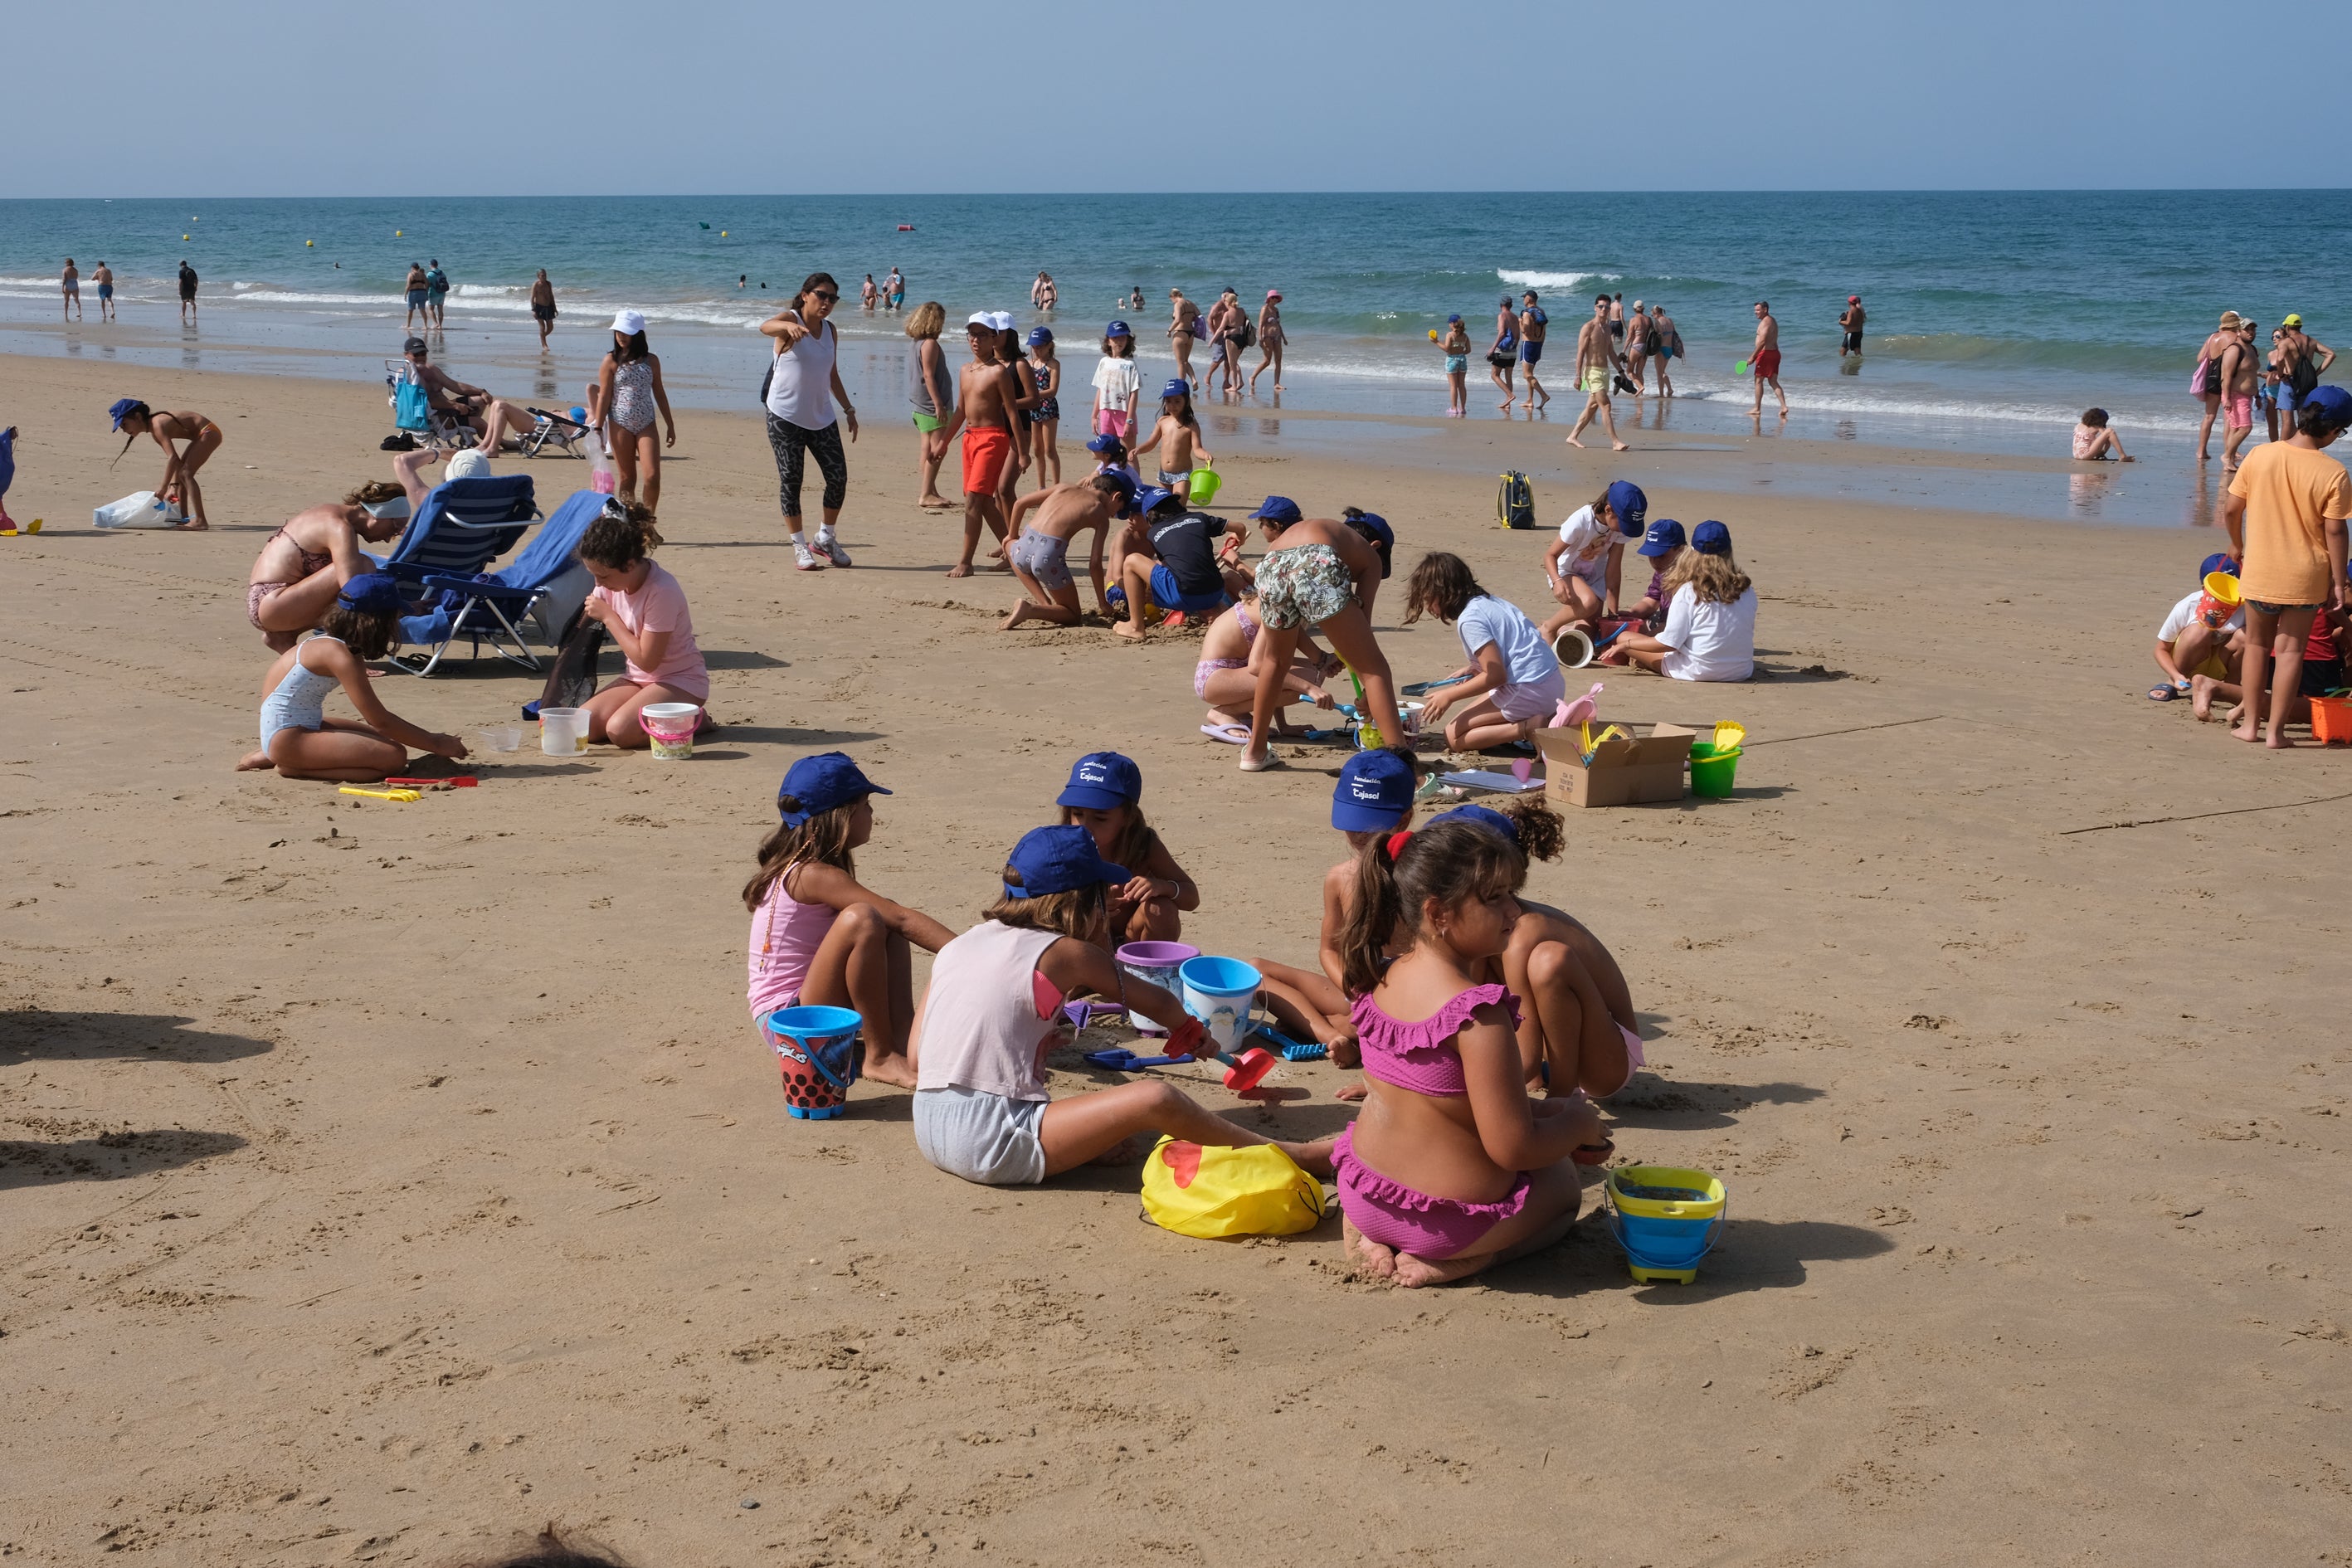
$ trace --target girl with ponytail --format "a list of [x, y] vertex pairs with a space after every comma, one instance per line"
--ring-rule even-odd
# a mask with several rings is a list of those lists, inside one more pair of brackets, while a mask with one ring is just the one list
[[[1459, 812], [1419, 830], [1376, 836], [1363, 846], [1339, 946], [1369, 1091], [1362, 1114], [1332, 1150], [1349, 1251], [1361, 1268], [1408, 1288], [1446, 1282], [1553, 1244], [1574, 1224], [1581, 1196], [1575, 1163], [1606, 1157], [1598, 1114], [1583, 1098], [1529, 1100], [1517, 1037], [1517, 1004], [1506, 986], [1479, 979], [1508, 948], [1520, 913], [1514, 893], [1525, 876], [1525, 859], [1514, 838]], [[1393, 932], [1411, 940], [1403, 955], [1383, 963]]]

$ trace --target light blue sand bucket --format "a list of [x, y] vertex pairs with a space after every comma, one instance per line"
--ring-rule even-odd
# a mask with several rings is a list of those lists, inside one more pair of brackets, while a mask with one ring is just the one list
[[1252, 965], [1228, 957], [1202, 956], [1183, 962], [1179, 972], [1181, 999], [1187, 1012], [1202, 1023], [1220, 1054], [1234, 1053], [1250, 1030], [1250, 1015], [1264, 977]]
[[857, 1079], [862, 1060], [857, 1040], [863, 1019], [856, 1010], [834, 1006], [804, 1005], [774, 1010], [760, 1019], [778, 1056], [789, 1117], [821, 1121], [841, 1117], [845, 1110], [847, 1089]]
[[1644, 1283], [1664, 1279], [1686, 1284], [1694, 1282], [1698, 1263], [1714, 1246], [1727, 1219], [1727, 1197], [1720, 1182], [1704, 1171], [1659, 1165], [1627, 1165], [1610, 1171], [1605, 1186], [1610, 1233], [1624, 1251], [1633, 1279]]

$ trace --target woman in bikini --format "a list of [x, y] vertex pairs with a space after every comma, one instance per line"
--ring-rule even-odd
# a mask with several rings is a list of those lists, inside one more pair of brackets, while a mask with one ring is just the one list
[[1201, 312], [1180, 289], [1171, 288], [1170, 294], [1171, 309], [1171, 322], [1168, 333], [1178, 366], [1178, 375], [1190, 385], [1194, 379], [1190, 359], [1195, 341], [1194, 322], [1200, 319]]
[[[179, 528], [200, 531], [210, 526], [196, 473], [220, 447], [224, 437], [219, 426], [203, 416], [189, 411], [157, 413], [143, 402], [121, 398], [109, 408], [114, 429], [127, 434], [123, 453], [139, 435], [149, 435], [168, 455], [163, 476], [155, 488], [155, 494], [166, 501], [179, 500], [187, 515]], [[175, 447], [173, 442], [185, 442], [184, 448]]]
[[[1520, 1004], [1506, 986], [1479, 977], [1507, 948], [1520, 912], [1513, 893], [1526, 863], [1509, 840], [1469, 821], [1445, 821], [1375, 838], [1361, 851], [1340, 947], [1369, 1092], [1362, 1113], [1332, 1149], [1349, 1261], [1371, 1275], [1408, 1288], [1444, 1283], [1552, 1245], [1568, 1232], [1581, 1205], [1578, 1161], [1607, 1156], [1598, 1111], [1583, 1098], [1530, 1100], [1515, 1031]], [[1401, 925], [1412, 942], [1403, 956], [1386, 961], [1391, 937]]]
[[[624, 502], [637, 500], [638, 475], [644, 473], [643, 504], [649, 512], [658, 513], [661, 447], [676, 446], [676, 425], [661, 378], [659, 359], [648, 351], [643, 314], [625, 310], [616, 315], [612, 325], [614, 345], [604, 360], [588, 411], [591, 426], [602, 422], [617, 472], [616, 493]], [[666, 426], [665, 439], [657, 443], [653, 433], [656, 413]]]
[[1286, 342], [1279, 309], [1282, 295], [1276, 290], [1269, 290], [1260, 313], [1258, 326], [1258, 343], [1262, 355], [1261, 363], [1250, 375], [1249, 389], [1254, 395], [1257, 379], [1271, 364], [1276, 378], [1274, 388], [1276, 393], [1283, 391], [1282, 375], [1283, 351]]
[[379, 544], [398, 538], [412, 513], [411, 500], [400, 484], [373, 480], [347, 494], [342, 502], [317, 505], [289, 518], [264, 543], [248, 577], [248, 620], [273, 650], [282, 652], [294, 646], [297, 635], [318, 626], [346, 583], [375, 569], [360, 549], [360, 540]]

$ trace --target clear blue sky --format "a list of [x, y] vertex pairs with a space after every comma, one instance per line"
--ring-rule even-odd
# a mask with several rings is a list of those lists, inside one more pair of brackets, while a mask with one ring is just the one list
[[[824, 8], [735, 0], [492, 0], [487, 4], [110, 0], [110, 4], [24, 4], [8, 26], [6, 196], [1418, 190], [2218, 187], [2339, 184], [2336, 164], [2295, 166], [2300, 138], [2254, 109], [2223, 116], [2213, 103], [2217, 46], [2258, 47], [2291, 13], [2252, 8], [2228, 27], [2223, 8], [2179, 0], [2006, 0], [1935, 5], [1811, 0], [1664, 3], [1488, 0], [1181, 0], [1158, 6], [1078, 0], [891, 0]], [[2301, 112], [2324, 120], [2324, 91]]]

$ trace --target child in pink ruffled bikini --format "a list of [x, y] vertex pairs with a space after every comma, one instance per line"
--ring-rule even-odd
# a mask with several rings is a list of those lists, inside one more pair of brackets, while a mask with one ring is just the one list
[[[1599, 1114], [1585, 1098], [1529, 1100], [1516, 1036], [1517, 1003], [1504, 984], [1478, 983], [1475, 976], [1507, 949], [1520, 911], [1514, 895], [1526, 861], [1511, 840], [1475, 821], [1455, 818], [1375, 840], [1362, 851], [1341, 949], [1369, 1092], [1361, 1115], [1332, 1151], [1349, 1257], [1370, 1273], [1410, 1288], [1448, 1282], [1553, 1244], [1568, 1232], [1581, 1205], [1576, 1154], [1605, 1154]], [[1390, 931], [1401, 925], [1412, 938], [1411, 950], [1381, 968]]]

